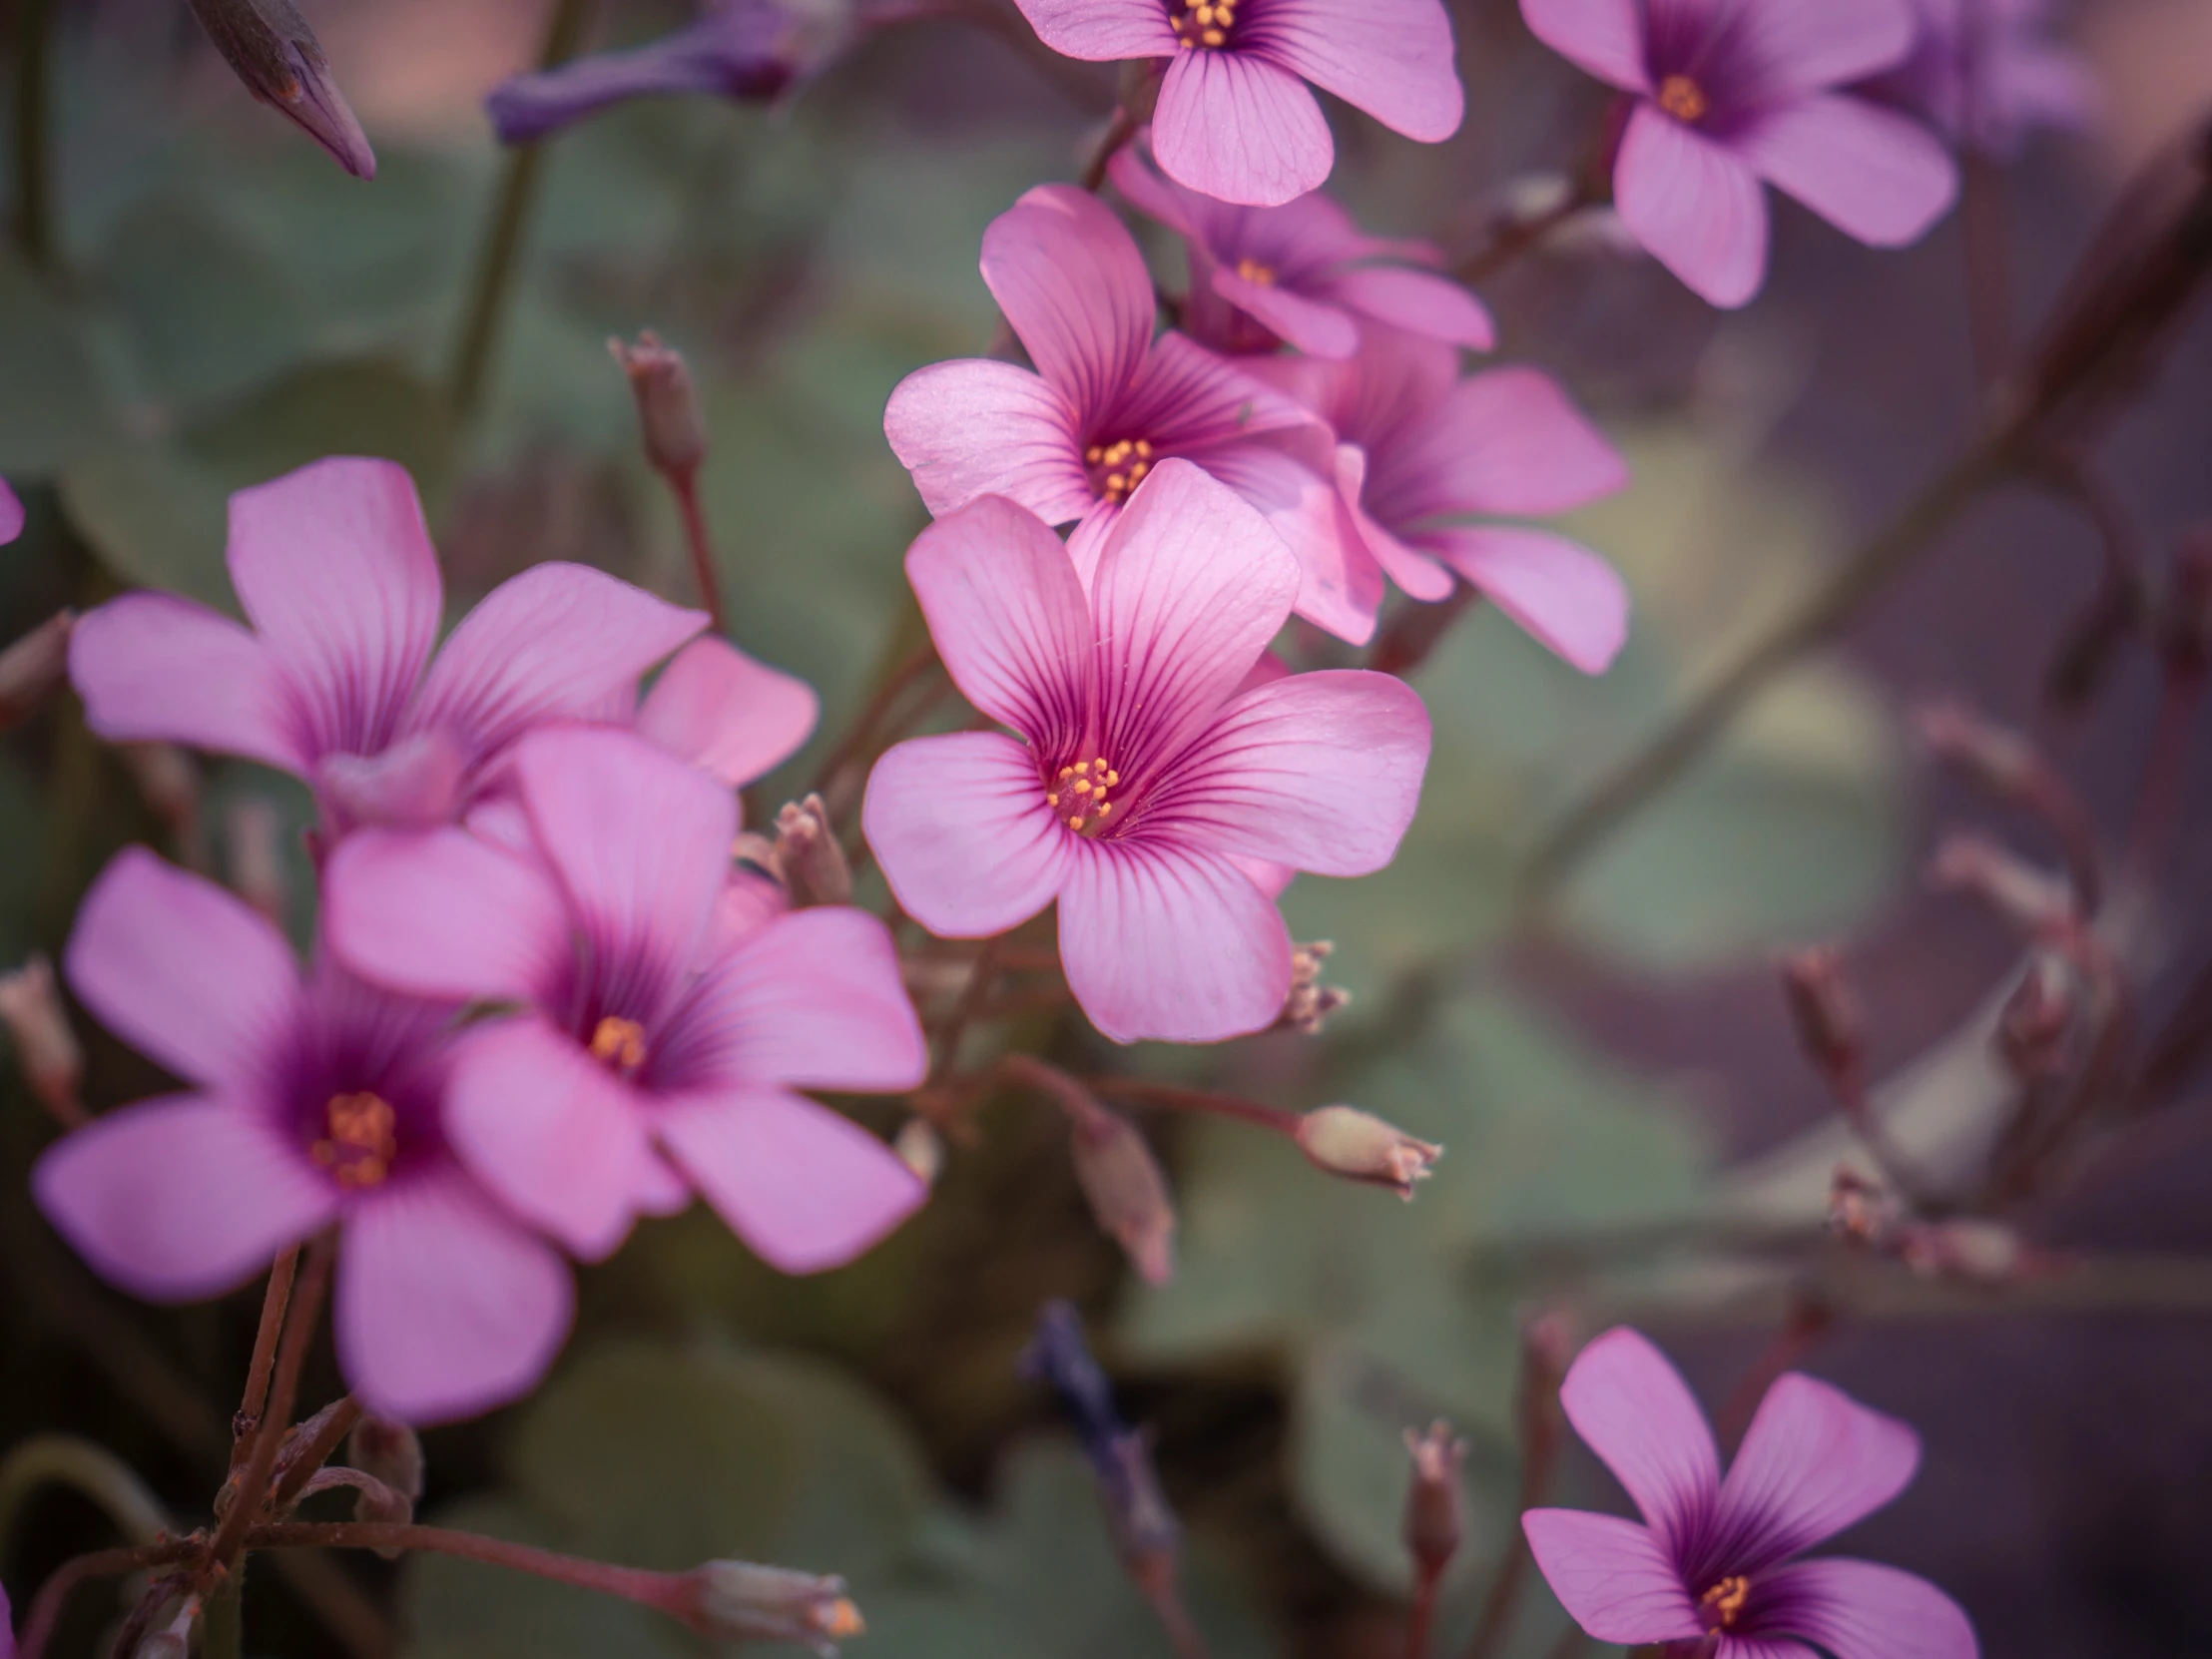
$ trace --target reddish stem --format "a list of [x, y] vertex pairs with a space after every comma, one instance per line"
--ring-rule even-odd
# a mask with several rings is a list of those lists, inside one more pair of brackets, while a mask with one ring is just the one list
[[1082, 1084], [1093, 1092], [1175, 1109], [1224, 1116], [1274, 1131], [1296, 1140], [1302, 1116], [1296, 1112], [1233, 1095], [1134, 1078], [1097, 1076], [1082, 1079]]
[[716, 635], [728, 637], [728, 617], [721, 590], [711, 536], [697, 487], [698, 470], [695, 466], [687, 470], [664, 473], [678, 504], [696, 582]]
[[18, 1648], [19, 1659], [41, 1659], [69, 1595], [76, 1586], [90, 1578], [118, 1575], [186, 1560], [205, 1543], [204, 1533], [191, 1536], [133, 1548], [119, 1548], [87, 1553], [67, 1561], [49, 1575], [35, 1597], [25, 1620]]
[[2151, 750], [2139, 790], [2130, 830], [2128, 868], [2135, 881], [2147, 887], [2156, 881], [2170, 849], [2181, 786], [2187, 774], [2193, 734], [2206, 684], [2205, 674], [2188, 669], [2169, 669], [2165, 675]]
[[255, 1526], [244, 1535], [249, 1549], [345, 1548], [436, 1553], [498, 1566], [651, 1606], [677, 1617], [685, 1617], [690, 1595], [690, 1575], [621, 1566], [455, 1529], [410, 1523], [285, 1521]]
[[234, 1427], [233, 1466], [237, 1464], [259, 1426], [267, 1401], [276, 1354], [299, 1260], [299, 1251], [296, 1247], [281, 1254], [273, 1265], [267, 1286], [241, 1406]]
[[231, 1504], [209, 1549], [209, 1563], [222, 1570], [234, 1569], [248, 1530], [261, 1511], [294, 1401], [305, 1356], [316, 1332], [333, 1253], [331, 1234], [322, 1233], [309, 1244], [284, 1325], [268, 1396], [268, 1407], [254, 1428], [251, 1448], [242, 1477], [233, 1489]]
[[1776, 1380], [1814, 1346], [1833, 1324], [1834, 1316], [1824, 1304], [1810, 1298], [1799, 1300], [1783, 1327], [1733, 1390], [1716, 1419], [1717, 1435], [1724, 1451], [1732, 1453], [1748, 1427], [1756, 1408]]

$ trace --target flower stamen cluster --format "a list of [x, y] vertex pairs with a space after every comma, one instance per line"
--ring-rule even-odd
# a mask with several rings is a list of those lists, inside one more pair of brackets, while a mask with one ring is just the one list
[[1200, 47], [1216, 50], [1228, 44], [1229, 34], [1235, 23], [1234, 0], [1214, 0], [1194, 6], [1170, 9], [1170, 25], [1176, 36], [1178, 48], [1184, 50]]

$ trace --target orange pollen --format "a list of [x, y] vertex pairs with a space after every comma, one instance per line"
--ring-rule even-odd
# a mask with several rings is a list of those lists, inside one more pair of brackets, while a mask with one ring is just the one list
[[1698, 1609], [1710, 1635], [1718, 1635], [1732, 1628], [1745, 1609], [1751, 1587], [1749, 1578], [1741, 1575], [1731, 1575], [1720, 1580], [1708, 1589], [1699, 1600]]
[[635, 1021], [617, 1016], [605, 1016], [597, 1023], [589, 1045], [593, 1056], [605, 1064], [623, 1071], [633, 1071], [644, 1062], [646, 1055], [644, 1028]]
[[330, 1169], [341, 1187], [377, 1186], [386, 1178], [397, 1153], [394, 1112], [388, 1103], [371, 1091], [331, 1096], [326, 1105], [327, 1136], [314, 1142], [310, 1150], [315, 1163]]
[[1686, 75], [1672, 74], [1664, 78], [1658, 91], [1657, 102], [1662, 109], [1684, 123], [1694, 123], [1702, 119], [1710, 109], [1709, 99], [1697, 82]]
[[1203, 0], [1203, 3], [1170, 9], [1170, 22], [1180, 49], [1190, 49], [1194, 47], [1219, 48], [1227, 44], [1228, 34], [1235, 22], [1235, 0]]
[[1070, 830], [1095, 835], [1104, 831], [1115, 809], [1108, 792], [1120, 784], [1120, 776], [1103, 757], [1063, 766], [1045, 796], [1048, 805]]
[[839, 1597], [826, 1607], [819, 1608], [813, 1615], [812, 1622], [824, 1635], [836, 1640], [850, 1639], [865, 1633], [865, 1623], [855, 1603], [849, 1598]]
[[1091, 469], [1091, 479], [1094, 490], [1109, 503], [1119, 504], [1127, 498], [1150, 471], [1154, 455], [1153, 446], [1145, 439], [1122, 439], [1109, 444], [1092, 444], [1085, 450], [1085, 458]]
[[1276, 281], [1276, 273], [1272, 268], [1249, 258], [1240, 258], [1236, 268], [1237, 275], [1246, 280], [1262, 286], [1273, 286]]

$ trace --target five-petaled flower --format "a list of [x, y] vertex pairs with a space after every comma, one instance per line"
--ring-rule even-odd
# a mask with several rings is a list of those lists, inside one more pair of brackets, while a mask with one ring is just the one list
[[1795, 1558], [1897, 1497], [1917, 1470], [1921, 1447], [1913, 1429], [1802, 1374], [1784, 1374], [1764, 1398], [1724, 1480], [1709, 1424], [1678, 1373], [1640, 1333], [1620, 1327], [1592, 1341], [1569, 1370], [1559, 1397], [1570, 1421], [1634, 1499], [1644, 1523], [1571, 1509], [1534, 1509], [1522, 1517], [1533, 1555], [1556, 1595], [1586, 1633], [1598, 1640], [1734, 1659], [1812, 1659], [1815, 1648], [1835, 1659], [1977, 1659], [1977, 1644], [1966, 1614], [1935, 1585], [1902, 1570], [1863, 1560]]
[[1537, 37], [1595, 77], [1635, 97], [1615, 164], [1614, 189], [1621, 220], [1642, 246], [1708, 302], [1731, 307], [1746, 303], [1764, 283], [1770, 225], [1761, 181], [1775, 185], [1860, 242], [1887, 248], [1914, 243], [1948, 209], [1956, 191], [1956, 172], [1949, 156], [1929, 131], [1896, 112], [1834, 90], [1896, 67], [1914, 46], [1909, 0], [1746, 0], [1719, 6], [1704, 0], [1521, 0], [1522, 14]]
[[796, 1089], [904, 1090], [922, 1081], [927, 1058], [887, 930], [871, 915], [843, 906], [769, 913], [728, 898], [737, 805], [710, 777], [630, 734], [602, 728], [547, 727], [524, 739], [512, 757], [520, 824], [502, 822], [496, 831], [363, 830], [337, 846], [324, 876], [324, 929], [331, 952], [367, 979], [424, 996], [520, 1005], [520, 1011], [476, 1023], [456, 1043], [446, 1115], [454, 1150], [506, 1204], [589, 1261], [614, 1251], [639, 1215], [681, 1210], [695, 1188], [757, 1253], [785, 1272], [808, 1273], [846, 1262], [903, 1220], [925, 1197], [924, 1185], [871, 1133]]
[[2049, 0], [1911, 0], [1918, 21], [1915, 47], [1905, 62], [1855, 90], [1919, 114], [1956, 144], [2002, 159], [2015, 155], [2029, 131], [2037, 127], [2079, 128], [2089, 123], [2099, 104], [2098, 89], [2088, 65], [2078, 54], [2048, 39]]
[[420, 1423], [471, 1414], [520, 1395], [540, 1379], [564, 1340], [572, 1317], [572, 1279], [558, 1252], [504, 1209], [454, 1160], [441, 1119], [450, 1082], [452, 1004], [378, 991], [323, 959], [303, 981], [290, 947], [268, 921], [225, 890], [134, 848], [118, 855], [87, 897], [65, 956], [75, 993], [115, 1031], [191, 1085], [187, 1091], [123, 1108], [64, 1138], [38, 1161], [32, 1185], [43, 1212], [107, 1279], [153, 1301], [196, 1300], [234, 1289], [287, 1248], [333, 1225], [339, 1228], [334, 1314], [338, 1356], [350, 1387], [372, 1411]]
[[1297, 567], [1252, 508], [1187, 461], [1163, 461], [1114, 526], [1087, 585], [1047, 525], [1012, 502], [989, 497], [927, 529], [907, 553], [907, 571], [947, 670], [971, 704], [1019, 734], [966, 733], [910, 740], [886, 752], [869, 779], [862, 822], [887, 880], [906, 911], [940, 936], [980, 937], [1018, 925], [1057, 898], [1060, 952], [1070, 988], [1095, 1025], [1113, 1039], [1223, 1040], [1273, 1023], [1292, 982], [1293, 946], [1271, 896], [1293, 870], [1357, 876], [1387, 864], [1416, 808], [1431, 733], [1420, 699], [1394, 677], [1353, 670], [1282, 676], [1266, 649], [1291, 612]]

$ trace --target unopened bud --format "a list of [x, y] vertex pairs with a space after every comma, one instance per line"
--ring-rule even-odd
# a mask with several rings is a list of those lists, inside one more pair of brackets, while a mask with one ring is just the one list
[[1335, 949], [1333, 941], [1322, 940], [1294, 945], [1292, 983], [1276, 1025], [1311, 1035], [1319, 1033], [1328, 1017], [1349, 1004], [1352, 999], [1349, 990], [1319, 984], [1326, 962]]
[[2177, 552], [2167, 592], [2161, 646], [2170, 673], [2199, 679], [2212, 670], [2212, 525], [2194, 530]]
[[366, 180], [375, 178], [376, 161], [362, 130], [329, 71], [328, 62], [313, 33], [288, 0], [190, 0], [191, 8], [217, 48], [250, 92], [305, 131], [351, 175]]
[[2012, 1074], [2023, 1081], [2050, 1075], [2062, 1068], [2076, 1004], [2075, 983], [2066, 963], [2052, 952], [2036, 952], [2021, 980], [2006, 999], [1999, 1016], [1995, 1037], [1997, 1051]]
[[1413, 1138], [1374, 1115], [1346, 1105], [1331, 1105], [1309, 1112], [1301, 1119], [1295, 1139], [1310, 1161], [1322, 1170], [1358, 1181], [1389, 1187], [1409, 1202], [1416, 1182], [1427, 1178], [1443, 1147]]
[[695, 1628], [711, 1639], [729, 1641], [781, 1641], [799, 1643], [824, 1656], [835, 1655], [839, 1641], [865, 1633], [865, 1624], [841, 1577], [734, 1560], [716, 1560], [694, 1569], [687, 1577], [689, 1584], [688, 1610]]
[[653, 330], [644, 330], [633, 345], [615, 337], [608, 340], [609, 351], [627, 374], [636, 404], [644, 450], [652, 467], [675, 478], [691, 476], [705, 458], [709, 443], [696, 389], [681, 352], [664, 345]]
[[135, 1650], [134, 1659], [189, 1659], [192, 1631], [201, 1614], [201, 1600], [197, 1595], [187, 1598], [166, 1626], [145, 1636]]
[[787, 803], [778, 814], [774, 866], [797, 906], [850, 903], [852, 890], [851, 873], [838, 838], [830, 823], [826, 806], [820, 794], [810, 794], [800, 803]]
[[1166, 1180], [1144, 1137], [1128, 1119], [1080, 1091], [1067, 1090], [1058, 1096], [1069, 1119], [1073, 1160], [1078, 1180], [1098, 1225], [1120, 1245], [1134, 1267], [1149, 1284], [1166, 1284], [1173, 1274], [1176, 1219]]
[[1456, 1552], [1462, 1539], [1460, 1469], [1468, 1449], [1468, 1442], [1455, 1436], [1448, 1423], [1439, 1418], [1421, 1435], [1407, 1428], [1403, 1439], [1411, 1459], [1412, 1473], [1404, 1511], [1402, 1536], [1419, 1572], [1428, 1579], [1440, 1576]]
[[365, 1413], [351, 1429], [347, 1444], [347, 1461], [412, 1502], [419, 1502], [425, 1486], [425, 1466], [421, 1444], [415, 1431], [407, 1425]]
[[1862, 1024], [1857, 1005], [1842, 972], [1840, 952], [1830, 947], [1813, 947], [1784, 954], [1778, 965], [1792, 1019], [1802, 1048], [1825, 1079], [1837, 1084], [1850, 1084], [1858, 1077], [1862, 1054]]
[[281, 848], [282, 815], [267, 800], [249, 799], [234, 802], [225, 818], [228, 864], [233, 887], [249, 904], [280, 929], [285, 923], [286, 885]]
[[0, 728], [13, 726], [37, 710], [67, 676], [68, 651], [76, 614], [65, 609], [0, 651]]
[[893, 1154], [926, 1185], [933, 1186], [941, 1173], [945, 1158], [945, 1147], [942, 1135], [927, 1119], [917, 1116], [906, 1120], [893, 1137], [891, 1147]]
[[1993, 795], [2009, 801], [2023, 801], [2032, 796], [2044, 766], [2034, 748], [2020, 735], [1980, 719], [1961, 705], [1944, 701], [1921, 709], [1915, 721], [1922, 739], [1936, 757], [1955, 767]]
[[2073, 904], [2066, 884], [2029, 864], [1987, 836], [1971, 832], [1951, 834], [1939, 846], [1930, 866], [1930, 880], [1938, 887], [1969, 892], [2024, 932], [2038, 935], [2064, 926], [2073, 916]]
[[83, 1071], [83, 1053], [68, 1020], [48, 958], [35, 952], [20, 969], [0, 977], [0, 1019], [10, 1031], [22, 1070], [34, 1094], [63, 1125], [73, 1128], [85, 1120], [78, 1093]]
[[1848, 1165], [1839, 1165], [1833, 1177], [1828, 1210], [1830, 1233], [1843, 1242], [1871, 1249], [1883, 1249], [1889, 1246], [1903, 1217], [1897, 1198], [1886, 1189], [1866, 1179]]
[[2031, 1259], [2028, 1249], [2014, 1230], [1998, 1222], [1979, 1220], [1961, 1220], [1908, 1228], [1899, 1240], [1899, 1255], [1914, 1271], [1929, 1277], [1947, 1278], [1988, 1285], [2006, 1284], [2018, 1278]]

